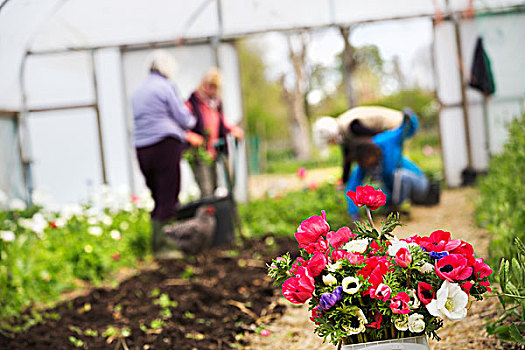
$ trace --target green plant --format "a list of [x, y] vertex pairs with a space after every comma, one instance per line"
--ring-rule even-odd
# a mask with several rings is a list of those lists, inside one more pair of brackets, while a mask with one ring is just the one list
[[348, 215], [346, 211], [346, 201], [342, 192], [336, 190], [334, 184], [327, 183], [320, 185], [318, 189], [292, 192], [286, 194], [281, 198], [255, 200], [245, 204], [239, 205], [239, 209], [244, 231], [249, 235], [256, 236], [261, 236], [270, 233], [277, 235], [292, 235], [295, 231], [299, 223], [304, 219], [319, 211], [318, 208], [324, 208], [330, 215], [330, 221], [335, 226], [339, 225], [342, 226], [348, 221]]
[[82, 347], [84, 346], [84, 342], [81, 340], [73, 336], [69, 336], [69, 341], [76, 347]]
[[146, 209], [131, 205], [126, 210], [94, 209], [88, 206], [78, 207], [73, 215], [53, 212], [40, 207], [33, 207], [23, 210], [14, 210], [0, 211], [0, 233], [4, 232], [0, 241], [0, 324], [2, 329], [9, 329], [8, 324], [20, 321], [26, 325], [30, 320], [17, 320], [15, 316], [33, 303], [51, 305], [58, 300], [63, 291], [77, 288], [79, 279], [97, 285], [108, 278], [113, 272], [124, 266], [134, 266], [138, 259], [143, 259], [149, 252], [149, 215]]
[[525, 332], [525, 246], [521, 240], [516, 238], [515, 242], [519, 251], [517, 256], [511, 260], [502, 259], [499, 271], [499, 281], [501, 292], [497, 294], [504, 311], [502, 315], [495, 321], [487, 325], [487, 331], [491, 334], [495, 334], [501, 339], [525, 344], [525, 339], [522, 334]]
[[525, 115], [511, 122], [508, 128], [509, 138], [502, 152], [491, 160], [488, 173], [479, 183], [480, 198], [477, 204], [476, 213], [478, 223], [486, 228], [491, 234], [491, 239], [489, 251], [490, 262], [491, 266], [498, 266], [500, 258], [505, 258], [510, 261], [518, 255], [518, 249], [514, 242], [516, 237], [525, 241], [525, 192], [525, 182], [522, 175], [525, 171]]

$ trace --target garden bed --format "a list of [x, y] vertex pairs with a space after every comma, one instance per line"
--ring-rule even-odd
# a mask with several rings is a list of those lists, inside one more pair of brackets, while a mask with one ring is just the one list
[[61, 304], [55, 308], [45, 312], [42, 322], [22, 332], [0, 334], [0, 348], [19, 349], [70, 349], [74, 348], [105, 349], [109, 348], [132, 349], [231, 349], [243, 344], [244, 334], [260, 330], [259, 326], [281, 315], [283, 308], [276, 302], [279, 292], [267, 276], [265, 264], [274, 257], [297, 247], [296, 242], [291, 238], [276, 238], [268, 237], [250, 242], [244, 249], [215, 249], [198, 256], [182, 260], [173, 260], [160, 263], [158, 269], [144, 272], [121, 283], [117, 289], [97, 289], [86, 295]]

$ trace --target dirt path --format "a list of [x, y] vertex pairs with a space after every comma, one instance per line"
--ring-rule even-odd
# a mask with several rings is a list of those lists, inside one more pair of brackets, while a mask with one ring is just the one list
[[[410, 221], [404, 220], [406, 225], [395, 231], [400, 238], [415, 234], [427, 235], [438, 229], [450, 231], [455, 238], [460, 238], [469, 242], [474, 246], [478, 256], [486, 256], [488, 245], [488, 236], [486, 232], [478, 228], [473, 221], [474, 202], [478, 194], [473, 188], [461, 188], [463, 189], [449, 190], [444, 192], [439, 206], [430, 208], [418, 207], [412, 208]], [[333, 346], [329, 344], [323, 344], [321, 339], [313, 334], [313, 325], [308, 319], [307, 306], [293, 306], [282, 298], [283, 304], [287, 304], [287, 310], [282, 318], [267, 326], [271, 333], [267, 338], [257, 335], [251, 336], [249, 349], [266, 350], [291, 349], [298, 350], [309, 349], [323, 350], [327, 349], [334, 350]], [[497, 300], [493, 298], [480, 302], [474, 303], [467, 318], [457, 323], [449, 322], [438, 333], [443, 340], [439, 343], [432, 341], [431, 348], [435, 350], [482, 349], [500, 349], [495, 339], [487, 334], [484, 326], [486, 318], [493, 316], [497, 306]]]

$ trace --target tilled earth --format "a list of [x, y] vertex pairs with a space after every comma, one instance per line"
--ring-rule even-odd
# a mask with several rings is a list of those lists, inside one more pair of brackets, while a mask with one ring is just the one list
[[160, 263], [158, 269], [143, 272], [121, 283], [118, 289], [97, 289], [86, 295], [64, 303], [45, 313], [56, 315], [22, 333], [14, 334], [0, 334], [0, 349], [72, 349], [76, 348], [93, 349], [229, 349], [243, 346], [245, 334], [256, 331], [258, 326], [280, 316], [285, 307], [276, 302], [279, 291], [274, 288], [271, 281], [266, 275], [266, 264], [271, 258], [296, 249], [296, 243], [291, 239], [277, 239], [269, 238], [249, 242], [244, 249], [215, 249], [199, 256], [183, 260], [173, 260]]

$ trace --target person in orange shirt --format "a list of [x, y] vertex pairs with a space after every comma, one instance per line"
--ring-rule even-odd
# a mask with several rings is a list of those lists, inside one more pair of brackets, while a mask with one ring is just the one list
[[212, 67], [206, 72], [197, 88], [190, 96], [186, 103], [186, 105], [195, 116], [198, 121], [192, 131], [204, 137], [203, 149], [194, 148], [189, 159], [193, 171], [201, 192], [201, 197], [212, 196], [217, 186], [216, 162], [217, 158], [218, 143], [224, 140], [227, 134], [231, 133], [236, 139], [241, 139], [245, 136], [242, 129], [235, 125], [227, 123], [224, 117], [222, 109], [222, 102], [220, 96], [222, 77], [220, 72], [217, 67]]

